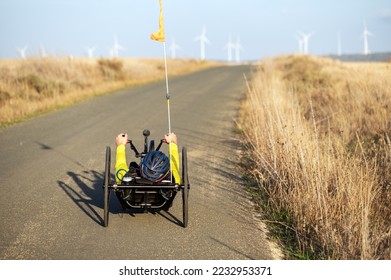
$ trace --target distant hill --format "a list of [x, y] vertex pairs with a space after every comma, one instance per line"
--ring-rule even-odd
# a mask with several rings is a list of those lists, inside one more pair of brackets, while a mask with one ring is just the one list
[[361, 54], [344, 54], [340, 56], [336, 55], [329, 55], [326, 57], [329, 57], [336, 60], [352, 62], [382, 62], [391, 61], [391, 52], [386, 52], [388, 53], [372, 53], [367, 55]]

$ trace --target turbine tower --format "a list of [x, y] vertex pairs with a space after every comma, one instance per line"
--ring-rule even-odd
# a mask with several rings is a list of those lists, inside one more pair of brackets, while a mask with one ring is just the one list
[[341, 35], [339, 31], [338, 33], [338, 43], [337, 47], [338, 47], [337, 49], [338, 53], [337, 51], [338, 56], [341, 56], [342, 54], [342, 48], [341, 39]]
[[206, 28], [204, 25], [203, 29], [202, 34], [194, 39], [196, 41], [200, 41], [200, 58], [201, 60], [205, 60], [205, 44], [212, 44], [206, 36]]
[[364, 22], [364, 30], [362, 36], [364, 40], [364, 55], [368, 55], [370, 52], [368, 45], [368, 36], [374, 36], [374, 34], [372, 34], [372, 33], [368, 31], [365, 20]]
[[294, 37], [296, 38], [298, 42], [299, 54], [303, 54], [304, 53], [303, 50], [303, 39], [301, 37], [297, 36]]
[[119, 52], [120, 50], [124, 50], [124, 48], [119, 44], [116, 36], [114, 36], [114, 43], [112, 47], [110, 49], [110, 56], [114, 58], [117, 58], [119, 56]]
[[314, 33], [310, 33], [304, 34], [306, 33], [299, 32], [300, 35], [303, 43], [303, 54], [308, 54], [309, 46], [308, 48], [309, 44], [309, 39], [313, 34]]
[[88, 58], [93, 58], [93, 54], [95, 50], [95, 47], [86, 47], [87, 55], [88, 53]]
[[173, 38], [170, 46], [171, 56], [171, 58], [175, 59], [176, 57], [176, 50], [180, 50], [181, 48], [180, 46], [176, 44], [175, 39]]
[[39, 49], [39, 55], [42, 59], [43, 58], [47, 57], [47, 54], [45, 49], [43, 45], [41, 45]]
[[26, 59], [26, 51], [28, 47], [28, 45], [27, 45], [22, 48], [18, 48], [17, 51], [19, 54], [20, 58], [25, 59]]
[[236, 42], [235, 45], [235, 54], [236, 62], [239, 63], [240, 63], [241, 59], [240, 61], [240, 51], [243, 50], [243, 47], [240, 42], [240, 37], [238, 37]]
[[229, 39], [227, 43], [224, 48], [225, 49], [227, 49], [228, 53], [228, 62], [231, 62], [232, 60], [232, 52], [235, 48], [236, 46], [232, 41], [231, 35], [230, 34]]

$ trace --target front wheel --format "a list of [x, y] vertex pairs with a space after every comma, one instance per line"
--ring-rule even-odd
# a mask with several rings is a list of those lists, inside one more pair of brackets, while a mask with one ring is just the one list
[[182, 207], [183, 213], [183, 227], [186, 228], [188, 224], [188, 208], [189, 192], [190, 186], [188, 176], [187, 152], [187, 149], [184, 147], [183, 146], [182, 153], [182, 182], [183, 186], [182, 193], [182, 197], [183, 209]]
[[105, 168], [104, 179], [104, 227], [108, 227], [109, 221], [109, 213], [110, 195], [110, 191], [109, 187], [110, 183], [110, 178], [111, 174], [110, 174], [111, 154], [111, 149], [108, 145], [106, 148]]

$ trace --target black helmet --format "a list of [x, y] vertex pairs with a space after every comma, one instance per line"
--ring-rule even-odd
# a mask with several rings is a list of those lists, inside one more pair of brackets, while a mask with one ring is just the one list
[[154, 182], [158, 182], [164, 179], [168, 173], [170, 168], [169, 158], [163, 153], [159, 151], [150, 151], [141, 159], [140, 165], [141, 175], [145, 178], [149, 180]]

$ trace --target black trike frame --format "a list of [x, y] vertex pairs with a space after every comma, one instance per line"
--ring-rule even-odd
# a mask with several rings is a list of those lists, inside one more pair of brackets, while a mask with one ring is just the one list
[[[111, 147], [107, 145], [106, 149], [105, 166], [103, 187], [104, 205], [104, 226], [108, 228], [109, 222], [109, 213], [111, 190], [115, 192], [118, 199], [124, 211], [128, 209], [135, 209], [147, 211], [159, 211], [163, 210], [168, 211], [172, 204], [177, 192], [182, 191], [182, 211], [183, 217], [182, 226], [186, 228], [188, 224], [188, 210], [189, 192], [190, 186], [188, 177], [187, 156], [187, 151], [186, 147], [182, 147], [182, 155], [181, 184], [172, 183], [170, 180], [164, 180], [160, 182], [152, 182], [143, 178], [135, 176], [130, 183], [124, 184], [117, 184], [111, 173]], [[154, 143], [154, 139], [150, 141], [149, 150], [148, 147], [148, 137], [150, 134], [149, 130], [144, 130], [144, 150], [140, 154], [130, 139], [128, 142], [131, 148], [135, 153], [136, 158], [142, 158], [150, 151], [155, 150]], [[131, 190], [132, 196], [125, 198], [123, 196], [125, 190]], [[171, 191], [171, 197], [167, 198], [162, 195], [162, 191], [165, 192]], [[151, 196], [159, 199], [158, 202], [149, 200]], [[159, 146], [155, 149], [159, 150], [163, 142], [161, 139]], [[138, 203], [135, 197], [136, 193], [140, 199]]]

